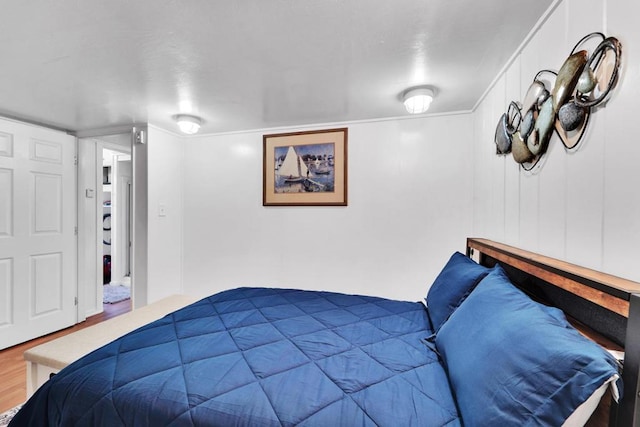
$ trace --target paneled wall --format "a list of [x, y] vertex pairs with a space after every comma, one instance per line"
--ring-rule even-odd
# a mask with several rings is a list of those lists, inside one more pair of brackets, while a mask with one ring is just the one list
[[204, 295], [235, 286], [273, 286], [331, 290], [413, 300], [419, 300], [453, 250], [463, 250], [472, 225], [472, 130], [470, 114], [439, 117], [348, 124], [349, 131], [349, 205], [345, 207], [262, 207], [262, 131], [184, 139], [183, 202], [183, 281], [185, 294]]
[[[640, 12], [640, 2], [619, 0], [567, 0], [560, 2], [499, 78], [473, 113], [474, 165], [474, 201], [473, 229], [475, 235], [491, 238], [572, 262], [635, 280], [640, 280], [640, 271], [637, 267], [640, 251], [637, 240], [640, 235], [640, 173], [638, 169], [640, 150], [634, 125], [638, 120], [638, 100], [640, 96], [640, 31], [635, 18]], [[621, 79], [605, 108], [599, 108], [592, 116], [586, 137], [577, 151], [567, 153], [555, 135], [542, 165], [534, 173], [522, 171], [510, 156], [496, 156], [493, 140], [496, 124], [511, 100], [522, 100], [536, 73], [543, 69], [558, 70], [578, 40], [594, 30], [619, 38], [623, 45], [623, 63]]]

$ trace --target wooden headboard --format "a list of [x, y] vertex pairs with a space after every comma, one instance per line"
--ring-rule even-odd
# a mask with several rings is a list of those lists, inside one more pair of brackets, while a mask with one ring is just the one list
[[561, 308], [580, 331], [608, 349], [624, 351], [623, 372], [624, 395], [619, 404], [612, 407], [610, 420], [610, 425], [619, 426], [631, 426], [640, 425], [640, 408], [638, 404], [640, 388], [639, 380], [640, 364], [640, 283], [635, 282], [486, 239], [467, 238], [467, 255], [484, 265], [491, 267], [499, 262], [508, 274], [513, 283], [535, 298], [542, 302]]

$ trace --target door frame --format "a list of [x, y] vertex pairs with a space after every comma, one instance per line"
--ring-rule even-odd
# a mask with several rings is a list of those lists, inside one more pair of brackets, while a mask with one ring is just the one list
[[[80, 139], [128, 133], [131, 137], [132, 177], [133, 181], [132, 202], [132, 219], [131, 223], [132, 245], [131, 249], [132, 259], [131, 270], [132, 308], [138, 308], [147, 305], [148, 253], [148, 176], [148, 125], [144, 123], [136, 123], [131, 125], [76, 132], [75, 136]], [[86, 285], [78, 287], [78, 302], [79, 321], [85, 320], [87, 306]], [[85, 188], [78, 186], [78, 197], [84, 197]], [[79, 253], [83, 249], [79, 246]], [[86, 230], [80, 230], [86, 234]]]
[[[130, 250], [131, 236], [130, 232], [131, 222], [130, 208], [131, 198], [129, 194], [132, 190], [131, 185], [133, 180], [131, 162], [131, 153], [107, 148], [117, 154], [113, 155], [111, 193], [111, 279], [117, 283], [122, 279], [130, 275]], [[123, 166], [122, 162], [127, 162], [129, 173], [124, 177], [120, 171]], [[129, 158], [126, 160], [121, 160], [124, 158]]]
[[[133, 160], [134, 153], [133, 144], [134, 126], [127, 126], [91, 131], [85, 131], [76, 133], [79, 154], [78, 181], [78, 275], [79, 279], [78, 294], [78, 322], [84, 321], [88, 317], [103, 311], [102, 298], [103, 271], [102, 246], [97, 243], [102, 241], [102, 148], [123, 152], [123, 145], [108, 141], [115, 138], [129, 138], [131, 144], [129, 150]], [[91, 266], [82, 265], [87, 261], [79, 258], [88, 253], [94, 261]], [[91, 207], [85, 204], [85, 199], [89, 197], [87, 192], [92, 192], [94, 200]], [[132, 283], [132, 300], [134, 285], [133, 281], [134, 270], [132, 265], [131, 271]], [[136, 181], [134, 169], [132, 178], [134, 186]], [[134, 242], [136, 234], [132, 234]]]

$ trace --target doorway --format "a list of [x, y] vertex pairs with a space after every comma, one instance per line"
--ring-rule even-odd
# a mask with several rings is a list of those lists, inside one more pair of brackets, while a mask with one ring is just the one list
[[79, 310], [80, 320], [112, 308], [113, 304], [105, 303], [105, 293], [109, 298], [108, 302], [112, 303], [118, 300], [111, 296], [129, 298], [135, 285], [132, 279], [132, 206], [134, 198], [132, 192], [134, 181], [132, 172], [132, 132], [102, 136], [78, 137], [78, 289], [80, 304]]
[[102, 275], [103, 293], [103, 310], [108, 310], [111, 304], [117, 303], [131, 298], [131, 242], [132, 170], [130, 150], [115, 148], [111, 146], [102, 148], [102, 212], [102, 241], [101, 245], [103, 269]]

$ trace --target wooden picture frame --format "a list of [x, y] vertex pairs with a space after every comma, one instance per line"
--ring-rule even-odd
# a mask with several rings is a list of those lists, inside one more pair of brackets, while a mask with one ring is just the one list
[[343, 128], [263, 135], [263, 206], [347, 206], [347, 160], [348, 128]]

